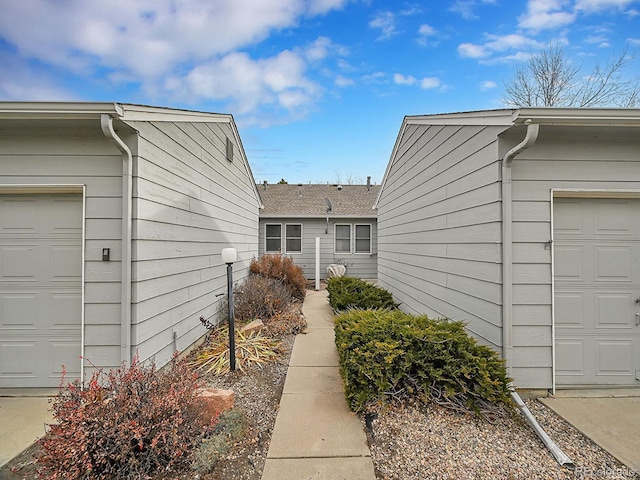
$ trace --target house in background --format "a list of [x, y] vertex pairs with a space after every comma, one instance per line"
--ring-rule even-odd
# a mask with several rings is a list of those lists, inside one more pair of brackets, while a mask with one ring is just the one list
[[378, 284], [391, 291], [406, 311], [465, 321], [473, 335], [503, 354], [516, 387], [553, 389], [557, 386], [640, 386], [640, 109], [583, 109], [523, 108], [437, 115], [409, 116], [404, 119], [376, 203], [378, 211]]
[[185, 350], [205, 333], [198, 319], [214, 315], [218, 307], [216, 294], [226, 292], [226, 268], [221, 259], [222, 247], [236, 247], [239, 257], [234, 269], [237, 280], [247, 275], [250, 259], [258, 254], [258, 210], [262, 205], [232, 116], [115, 103], [62, 103], [0, 102], [0, 387], [58, 387], [63, 364], [69, 381], [88, 368], [80, 356], [105, 369], [129, 363], [136, 351], [142, 361], [155, 356], [158, 367], [164, 365], [176, 350]]
[[345, 266], [347, 275], [366, 279], [375, 279], [377, 275], [377, 213], [373, 208], [380, 186], [371, 185], [369, 179], [367, 185], [277, 184], [259, 184], [258, 189], [265, 208], [260, 212], [259, 249], [260, 254], [280, 253], [290, 256], [304, 271], [305, 277], [309, 280], [316, 278], [316, 238], [319, 238], [319, 279], [327, 278], [327, 267], [332, 264], [341, 264]]

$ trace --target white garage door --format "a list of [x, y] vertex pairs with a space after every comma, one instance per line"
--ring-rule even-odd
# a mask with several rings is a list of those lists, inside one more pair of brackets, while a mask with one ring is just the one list
[[79, 373], [81, 342], [82, 195], [0, 195], [0, 387], [58, 387], [63, 364], [69, 379], [77, 378]]
[[640, 199], [579, 199], [559, 198], [554, 201], [555, 301], [556, 336], [556, 380], [559, 385], [640, 385], [640, 232]]

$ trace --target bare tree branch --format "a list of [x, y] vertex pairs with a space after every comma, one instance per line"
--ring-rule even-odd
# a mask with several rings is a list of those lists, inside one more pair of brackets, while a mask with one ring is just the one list
[[597, 64], [589, 75], [582, 74], [582, 66], [574, 64], [559, 45], [550, 45], [529, 59], [527, 66], [516, 70], [512, 79], [505, 83], [505, 93], [504, 104], [514, 106], [579, 107], [606, 107], [610, 106], [633, 107], [640, 105], [640, 77], [626, 79], [623, 75], [623, 71], [633, 59], [626, 47], [619, 56], [613, 57], [603, 66]]

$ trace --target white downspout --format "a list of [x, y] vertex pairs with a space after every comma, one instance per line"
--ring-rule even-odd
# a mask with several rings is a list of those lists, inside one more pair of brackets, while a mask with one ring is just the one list
[[528, 127], [524, 140], [506, 153], [502, 162], [502, 282], [503, 303], [502, 308], [502, 336], [503, 358], [506, 363], [507, 371], [510, 375], [512, 361], [512, 320], [513, 300], [512, 296], [513, 278], [513, 237], [512, 214], [512, 189], [511, 168], [514, 157], [535, 143], [539, 132], [539, 124], [533, 124], [528, 118], [524, 123]]
[[113, 126], [113, 118], [107, 114], [101, 114], [101, 125], [104, 136], [113, 141], [122, 153], [123, 168], [122, 177], [122, 258], [121, 301], [121, 362], [131, 363], [131, 309], [132, 267], [131, 263], [132, 251], [132, 155], [130, 150], [124, 142], [115, 132]]

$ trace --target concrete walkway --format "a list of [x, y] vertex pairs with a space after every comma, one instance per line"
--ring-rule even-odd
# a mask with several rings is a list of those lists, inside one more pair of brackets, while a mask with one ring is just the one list
[[308, 323], [307, 333], [296, 337], [277, 417], [263, 474], [261, 480], [301, 479], [348, 480], [375, 480], [374, 470], [364, 428], [358, 417], [348, 409], [338, 368], [338, 355], [334, 341], [333, 314], [327, 300], [327, 291], [308, 291], [302, 309]]
[[591, 440], [610, 453], [623, 463], [631, 470], [640, 474], [640, 389], [618, 389], [616, 390], [571, 390], [557, 391], [555, 396], [540, 399], [540, 401], [551, 409]]
[[51, 408], [51, 397], [57, 394], [57, 390], [45, 389], [2, 389], [0, 399], [0, 468], [21, 453], [46, 433], [46, 425], [52, 423], [53, 419]]

